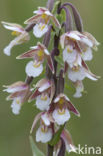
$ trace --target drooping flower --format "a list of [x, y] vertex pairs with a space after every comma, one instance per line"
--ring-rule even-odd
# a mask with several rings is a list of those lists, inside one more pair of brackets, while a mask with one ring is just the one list
[[36, 99], [36, 107], [42, 111], [47, 110], [48, 110], [53, 97], [55, 92], [55, 87], [53, 81], [47, 79], [43, 79], [41, 80], [37, 83], [35, 87], [36, 89], [29, 99], [30, 101]]
[[80, 66], [78, 65], [68, 69], [68, 77], [71, 81], [76, 82], [77, 81], [81, 81], [85, 78], [87, 77], [88, 78], [95, 81], [98, 80], [99, 77], [95, 75], [92, 73], [91, 72], [88, 67], [82, 59], [82, 66]]
[[72, 95], [76, 98], [78, 98], [82, 96], [82, 92], [84, 91], [84, 87], [82, 81], [75, 81], [77, 82], [73, 83], [76, 89], [76, 91], [74, 95]]
[[48, 25], [50, 20], [52, 20], [55, 25], [59, 28], [60, 28], [60, 25], [58, 21], [55, 17], [47, 8], [39, 7], [38, 6], [38, 10], [34, 11], [35, 14], [37, 14], [26, 21], [25, 20], [25, 24], [31, 24], [35, 23], [36, 24], [33, 29], [33, 32], [35, 36], [39, 38], [43, 36], [48, 30]]
[[[60, 39], [61, 47], [64, 49], [63, 54], [63, 58], [65, 62], [66, 60], [69, 65], [76, 59], [77, 55], [82, 55], [80, 56], [84, 59], [82, 60], [89, 61], [93, 58], [92, 53], [92, 49], [97, 50], [97, 46], [99, 45], [99, 41], [98, 43], [97, 41], [90, 33], [86, 32], [81, 33], [77, 31], [72, 31], [68, 32], [62, 35]], [[79, 62], [80, 64], [80, 60], [79, 58]]]
[[58, 125], [62, 125], [70, 119], [70, 111], [72, 111], [75, 115], [79, 116], [79, 113], [73, 105], [67, 96], [62, 93], [60, 93], [54, 100], [55, 108], [52, 114], [53, 117], [55, 121]]
[[22, 44], [23, 43], [29, 40], [30, 38], [29, 33], [25, 31], [25, 30], [21, 25], [13, 23], [2, 22], [3, 26], [7, 29], [11, 30], [12, 31], [12, 35], [18, 36], [16, 38], [10, 42], [8, 46], [4, 48], [4, 53], [9, 56], [11, 55], [11, 49], [16, 45]]
[[50, 54], [44, 45], [38, 42], [37, 44], [38, 45], [30, 48], [32, 49], [27, 52], [17, 57], [17, 59], [32, 58], [33, 60], [34, 61], [30, 61], [26, 66], [26, 74], [29, 76], [37, 77], [38, 76], [42, 73], [43, 69], [43, 65], [42, 65], [45, 59], [46, 59], [49, 66], [49, 67], [54, 74], [54, 68], [52, 60]]
[[63, 59], [65, 63], [66, 61], [71, 68], [75, 65], [80, 65], [81, 66], [82, 59], [81, 58], [80, 51], [79, 53], [78, 48], [77, 50], [75, 46], [73, 46], [73, 44], [67, 46], [66, 47], [63, 51]]
[[44, 113], [40, 113], [36, 116], [32, 125], [31, 132], [32, 134], [33, 129], [34, 129], [36, 124], [38, 121], [39, 119], [40, 121], [40, 125], [37, 131], [36, 132], [36, 141], [39, 142], [45, 143], [49, 142], [52, 138], [53, 134], [52, 126], [51, 125], [51, 121], [49, 115], [49, 113], [48, 115], [45, 111]]
[[2, 90], [7, 92], [11, 94], [7, 97], [7, 100], [11, 100], [13, 101], [11, 105], [12, 111], [15, 115], [18, 115], [20, 112], [21, 106], [22, 106], [24, 102], [26, 102], [31, 94], [30, 87], [25, 82], [19, 81], [17, 82], [12, 84], [8, 86], [3, 86], [7, 89]]

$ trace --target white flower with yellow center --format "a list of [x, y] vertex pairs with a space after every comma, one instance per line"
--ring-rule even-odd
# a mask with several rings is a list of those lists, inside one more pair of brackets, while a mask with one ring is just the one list
[[81, 81], [85, 78], [87, 77], [88, 78], [95, 81], [99, 78], [97, 77], [88, 70], [90, 69], [87, 69], [82, 66], [74, 66], [73, 68], [69, 68], [68, 73], [68, 77], [71, 81], [75, 82], [79, 80], [80, 81]]
[[39, 7], [38, 10], [34, 11], [35, 14], [37, 14], [26, 21], [25, 20], [25, 24], [31, 24], [35, 23], [36, 24], [33, 29], [33, 34], [38, 38], [42, 37], [48, 30], [48, 25], [50, 20], [52, 20], [57, 27], [60, 28], [61, 28], [61, 27], [58, 21], [55, 17], [54, 15], [53, 17], [53, 15], [47, 8]]
[[84, 49], [81, 56], [82, 56], [82, 57], [84, 61], [91, 61], [93, 57], [92, 50], [92, 49], [88, 47], [89, 48]]
[[49, 109], [50, 101], [50, 96], [49, 98], [48, 94], [44, 94], [42, 93], [41, 95], [37, 96], [36, 101], [36, 107], [42, 111], [47, 110]]
[[75, 115], [80, 116], [79, 112], [78, 111], [74, 106], [66, 95], [62, 93], [60, 93], [54, 100], [55, 107], [52, 113], [52, 116], [54, 120], [58, 125], [62, 125], [70, 119], [70, 111], [74, 113]]
[[73, 67], [74, 64], [81, 65], [81, 57], [79, 53], [75, 48], [74, 50], [72, 44], [71, 46], [69, 45], [67, 46], [66, 47], [63, 51], [63, 58], [64, 62], [67, 62], [70, 67]]
[[42, 65], [45, 59], [46, 60], [47, 60], [48, 65], [52, 72], [54, 73], [54, 68], [51, 56], [48, 51], [44, 45], [38, 42], [37, 44], [38, 45], [30, 48], [32, 49], [24, 53], [17, 57], [17, 59], [19, 59], [32, 58], [33, 60], [34, 61], [30, 61], [26, 66], [26, 70], [25, 68], [26, 72], [26, 74], [29, 76], [36, 77], [40, 75], [42, 73], [43, 69], [43, 65]]
[[37, 38], [41, 38], [48, 30], [48, 25], [41, 23], [37, 24], [33, 27], [33, 33]]
[[3, 88], [4, 87], [7, 89], [2, 90], [7, 92], [11, 94], [7, 97], [7, 100], [11, 100], [13, 101], [11, 105], [12, 111], [15, 115], [19, 114], [20, 112], [21, 107], [24, 102], [26, 102], [31, 94], [30, 88], [28, 84], [24, 82], [20, 81], [16, 82], [10, 85], [6, 86], [4, 84]]
[[4, 53], [9, 56], [11, 55], [11, 49], [16, 45], [22, 44], [23, 43], [29, 40], [30, 38], [28, 32], [26, 32], [24, 28], [20, 25], [13, 23], [2, 22], [2, 23], [5, 28], [11, 30], [12, 32], [13, 30], [12, 35], [18, 36], [16, 38], [9, 43], [9, 45], [4, 48]]
[[79, 66], [76, 66], [68, 70], [68, 77], [71, 81], [76, 82], [77, 80], [81, 80], [80, 81], [84, 79], [86, 76], [86, 74], [84, 68]]
[[70, 114], [68, 110], [64, 108], [62, 109], [58, 108], [54, 110], [52, 116], [53, 114], [53, 117], [55, 121], [58, 125], [62, 125], [70, 119]]
[[21, 102], [21, 98], [15, 98], [12, 103], [11, 106], [13, 114], [18, 115], [20, 112], [21, 107], [22, 103]]
[[47, 127], [48, 126], [42, 125], [41, 125], [37, 131], [36, 134], [36, 141], [39, 142], [45, 143], [49, 142], [52, 138], [52, 129]]

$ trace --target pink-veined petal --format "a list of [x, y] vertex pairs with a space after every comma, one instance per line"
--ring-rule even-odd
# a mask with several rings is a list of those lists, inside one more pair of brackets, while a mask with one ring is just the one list
[[31, 58], [36, 54], [39, 49], [34, 49], [30, 50], [16, 57], [16, 59], [20, 59]]
[[31, 24], [36, 23], [40, 20], [41, 16], [42, 15], [36, 15], [32, 17], [25, 21], [24, 24]]
[[30, 135], [32, 133], [34, 128], [35, 128], [36, 124], [40, 118], [42, 114], [42, 112], [39, 113], [39, 115], [38, 113], [34, 119], [30, 132]]
[[78, 111], [70, 101], [67, 101], [67, 106], [69, 110], [79, 117], [80, 117], [80, 113]]
[[41, 94], [42, 93], [38, 91], [40, 90], [36, 89], [32, 95], [30, 96], [29, 101], [30, 102], [35, 99], [35, 98]]
[[48, 79], [44, 78], [46, 79], [41, 79], [38, 83], [37, 81], [36, 88], [42, 87], [41, 86], [48, 82]]
[[52, 86], [51, 85], [51, 84], [48, 80], [46, 83], [41, 86], [38, 90], [40, 91], [38, 92], [43, 92]]

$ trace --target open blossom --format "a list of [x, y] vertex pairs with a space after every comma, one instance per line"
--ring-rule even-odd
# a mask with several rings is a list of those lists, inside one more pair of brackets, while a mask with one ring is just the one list
[[60, 25], [58, 21], [55, 17], [47, 8], [39, 7], [38, 6], [38, 10], [34, 11], [35, 14], [37, 14], [26, 21], [25, 20], [25, 24], [29, 24], [33, 23], [31, 24], [35, 23], [36, 24], [33, 29], [33, 32], [35, 36], [39, 38], [43, 36], [48, 30], [48, 25], [50, 20], [52, 20], [57, 27], [60, 28]]
[[41, 111], [48, 110], [52, 99], [54, 95], [55, 89], [54, 83], [51, 81], [47, 79], [43, 79], [41, 80], [37, 83], [35, 87], [36, 87], [36, 89], [34, 93], [33, 93], [29, 99], [32, 100], [36, 98], [36, 103], [35, 103], [37, 108], [41, 110]]
[[11, 94], [7, 97], [7, 100], [12, 100], [13, 101], [11, 105], [12, 111], [15, 115], [18, 115], [20, 112], [21, 107], [24, 102], [26, 102], [31, 94], [30, 88], [29, 87], [25, 82], [19, 81], [15, 83], [8, 86], [4, 86], [6, 89], [3, 90], [7, 92]]
[[2, 22], [3, 26], [7, 29], [8, 29], [12, 31], [12, 35], [18, 36], [13, 40], [11, 41], [7, 47], [5, 47], [4, 52], [6, 55], [10, 56], [11, 54], [11, 49], [16, 45], [17, 45], [21, 44], [29, 40], [30, 39], [29, 34], [29, 33], [25, 31], [25, 30], [21, 25], [13, 23]]
[[52, 114], [53, 117], [55, 121], [58, 125], [62, 125], [70, 119], [70, 112], [71, 110], [74, 114], [79, 116], [79, 113], [73, 105], [67, 96], [61, 93], [61, 94], [58, 95], [54, 100], [55, 108]]
[[70, 80], [74, 82], [78, 81], [82, 81], [83, 79], [87, 77], [88, 78], [95, 81], [98, 80], [99, 77], [95, 75], [92, 73], [91, 72], [83, 60], [82, 61], [82, 66], [80, 66], [78, 65], [68, 69], [68, 77]]
[[48, 115], [45, 111], [44, 113], [40, 113], [36, 116], [32, 125], [31, 132], [32, 134], [32, 132], [35, 127], [35, 126], [39, 119], [40, 121], [40, 125], [37, 131], [36, 132], [36, 141], [39, 142], [45, 143], [49, 142], [52, 138], [53, 134], [53, 132], [51, 124], [51, 118], [49, 117], [49, 113]]
[[81, 60], [80, 55], [84, 61], [89, 61], [93, 58], [92, 53], [92, 49], [97, 50], [97, 46], [99, 45], [99, 41], [98, 43], [97, 41], [91, 34], [87, 32], [83, 32], [81, 33], [77, 31], [71, 31], [69, 32], [68, 32], [62, 35], [60, 39], [61, 47], [64, 49], [63, 54], [63, 59], [65, 62], [66, 60], [69, 65], [72, 65], [72, 63], [75, 63], [75, 59], [79, 66], [81, 62]]
[[42, 65], [45, 59], [46, 59], [49, 66], [52, 72], [54, 73], [54, 68], [52, 60], [50, 55], [48, 51], [44, 45], [38, 42], [37, 45], [38, 46], [31, 47], [31, 51], [30, 49], [29, 51], [25, 53], [20, 55], [20, 56], [17, 57], [17, 59], [32, 58], [33, 60], [34, 61], [30, 61], [26, 66], [26, 70], [25, 68], [26, 71], [26, 74], [29, 76], [36, 77], [40, 75], [42, 73], [43, 69], [43, 65]]

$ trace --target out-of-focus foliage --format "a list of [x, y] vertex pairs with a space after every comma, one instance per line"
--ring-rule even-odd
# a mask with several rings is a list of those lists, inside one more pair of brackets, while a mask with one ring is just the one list
[[[13, 115], [10, 108], [10, 102], [4, 101], [7, 94], [2, 92], [2, 84], [10, 84], [16, 81], [25, 79], [25, 72], [24, 70], [27, 60], [20, 61], [15, 59], [18, 55], [28, 50], [30, 46], [36, 45], [36, 39], [31, 33], [32, 39], [28, 44], [21, 45], [12, 49], [12, 56], [8, 57], [3, 54], [3, 48], [8, 44], [11, 39], [10, 32], [6, 30], [0, 24], [0, 92], [1, 90], [0, 97], [0, 156], [28, 156], [32, 156], [32, 154], [29, 142], [29, 133], [32, 122], [35, 115], [39, 111], [35, 108], [34, 103], [29, 103], [24, 105], [19, 116]], [[72, 135], [75, 144], [81, 144], [82, 146], [86, 144], [89, 146], [103, 146], [103, 78], [99, 79], [96, 83], [86, 79], [84, 82], [85, 84], [85, 88], [88, 93], [83, 95], [83, 97], [79, 99], [72, 98], [73, 90], [70, 91], [66, 90], [67, 94], [81, 113], [81, 117], [79, 118], [73, 116], [66, 126]], [[103, 77], [103, 22], [102, 18], [103, 12], [103, 1], [93, 0], [72, 0], [71, 2], [76, 6], [80, 13], [83, 19], [84, 25], [85, 30], [93, 34], [96, 38], [101, 44], [98, 52], [94, 52], [94, 58], [92, 62], [88, 63], [93, 72]], [[39, 6], [45, 6], [46, 0], [41, 1], [41, 0], [35, 1], [37, 0], [0, 0], [0, 20], [2, 21], [15, 22], [21, 24], [28, 18], [31, 17], [33, 11]], [[44, 147], [41, 145], [38, 146], [45, 152]], [[35, 83], [39, 79], [35, 79], [34, 82]], [[33, 135], [34, 139], [35, 139], [34, 133]], [[76, 154], [71, 154], [73, 156]]]

